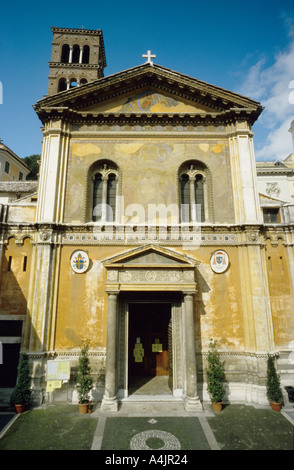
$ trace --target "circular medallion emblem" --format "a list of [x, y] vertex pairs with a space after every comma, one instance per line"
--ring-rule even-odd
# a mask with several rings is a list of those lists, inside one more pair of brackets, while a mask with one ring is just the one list
[[137, 434], [131, 439], [130, 444], [131, 450], [154, 450], [154, 446], [156, 450], [180, 450], [181, 446], [179, 440], [172, 434], [164, 431], [156, 430], [151, 430], [149, 431], [145, 431]]
[[228, 268], [229, 264], [229, 258], [226, 252], [221, 250], [216, 250], [212, 255], [210, 262], [211, 269], [216, 273], [223, 273]]
[[147, 271], [145, 275], [146, 280], [150, 282], [152, 282], [156, 279], [156, 275], [155, 271]]
[[81, 250], [76, 250], [78, 251], [73, 252], [70, 259], [71, 266], [74, 272], [78, 273], [82, 273], [86, 272], [89, 266], [89, 258], [87, 253]]

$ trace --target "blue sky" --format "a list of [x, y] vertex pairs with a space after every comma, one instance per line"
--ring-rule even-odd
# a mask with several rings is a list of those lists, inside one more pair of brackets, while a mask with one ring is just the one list
[[0, 80], [2, 84], [2, 103], [0, 107], [0, 136], [5, 144], [21, 157], [41, 152], [41, 124], [32, 107], [47, 91], [52, 38], [51, 26], [93, 29], [102, 29], [104, 38], [107, 63], [106, 76], [141, 64], [146, 60], [141, 57], [149, 48], [158, 57], [153, 61], [158, 64], [227, 89], [244, 94], [261, 102], [267, 108], [254, 126], [256, 160], [273, 160], [286, 157], [294, 151], [290, 135], [288, 131], [290, 123], [294, 118], [294, 104], [289, 98], [294, 82], [294, 7], [293, 0], [274, 1], [270, 0], [225, 1], [171, 0], [140, 2], [131, 0], [121, 1], [89, 0], [85, 2], [73, 0], [42, 2], [29, 0], [9, 2], [1, 6], [0, 51]]

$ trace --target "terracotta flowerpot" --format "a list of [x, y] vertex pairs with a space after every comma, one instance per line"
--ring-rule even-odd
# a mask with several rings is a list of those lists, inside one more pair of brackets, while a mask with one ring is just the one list
[[86, 414], [88, 413], [88, 409], [89, 403], [83, 404], [79, 403], [79, 410], [80, 414]]
[[222, 411], [223, 403], [224, 402], [212, 402], [213, 411], [217, 412], [221, 412]]
[[280, 412], [281, 408], [281, 403], [270, 402], [271, 407], [273, 411]]
[[17, 413], [19, 414], [25, 411], [26, 408], [26, 404], [15, 404], [15, 408]]

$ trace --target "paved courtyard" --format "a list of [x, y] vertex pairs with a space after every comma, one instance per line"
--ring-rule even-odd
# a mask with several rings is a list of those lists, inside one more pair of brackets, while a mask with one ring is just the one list
[[[162, 451], [183, 456], [186, 450], [189, 456], [191, 451], [204, 450], [294, 450], [294, 406], [289, 406], [280, 413], [273, 412], [270, 408], [259, 408], [243, 405], [227, 405], [221, 413], [214, 413], [209, 403], [203, 413], [186, 413], [181, 404], [164, 403], [144, 404], [132, 403], [121, 406], [118, 413], [103, 413], [98, 406], [92, 414], [80, 415], [77, 405], [53, 405], [30, 410], [19, 416], [5, 413], [0, 415], [2, 422], [2, 431], [0, 439], [0, 450], [86, 450], [99, 451], [103, 458], [120, 456], [122, 451], [128, 451], [127, 455], [137, 455], [137, 450]], [[9, 427], [8, 418], [11, 419]]]

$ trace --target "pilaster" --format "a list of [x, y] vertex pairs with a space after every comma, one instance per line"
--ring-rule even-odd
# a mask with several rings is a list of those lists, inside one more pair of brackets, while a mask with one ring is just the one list
[[264, 253], [261, 249], [260, 244], [249, 244], [239, 248], [240, 272], [241, 293], [243, 300], [243, 304], [245, 335], [245, 346], [246, 350], [262, 353], [270, 352], [274, 346], [273, 330], [270, 301]]
[[51, 331], [50, 327], [52, 310], [52, 299], [54, 296], [54, 283], [53, 283], [55, 272], [55, 251], [52, 243], [52, 232], [49, 230], [44, 230], [39, 236], [39, 240], [33, 247], [30, 286], [30, 290], [28, 300], [28, 318], [29, 318], [24, 337], [24, 348], [30, 352], [47, 352], [50, 343]]
[[64, 129], [65, 125], [61, 120], [51, 122], [43, 133], [43, 141], [39, 185], [39, 194], [37, 208], [37, 214], [36, 218], [37, 222], [43, 223], [62, 222], [64, 210], [65, 189], [68, 152], [69, 144], [69, 137]]
[[249, 126], [246, 122], [236, 122], [235, 131], [229, 139], [231, 165], [232, 173], [233, 196], [234, 202], [236, 223], [261, 223], [261, 219], [259, 205], [259, 197], [257, 189], [256, 166], [252, 136]]

